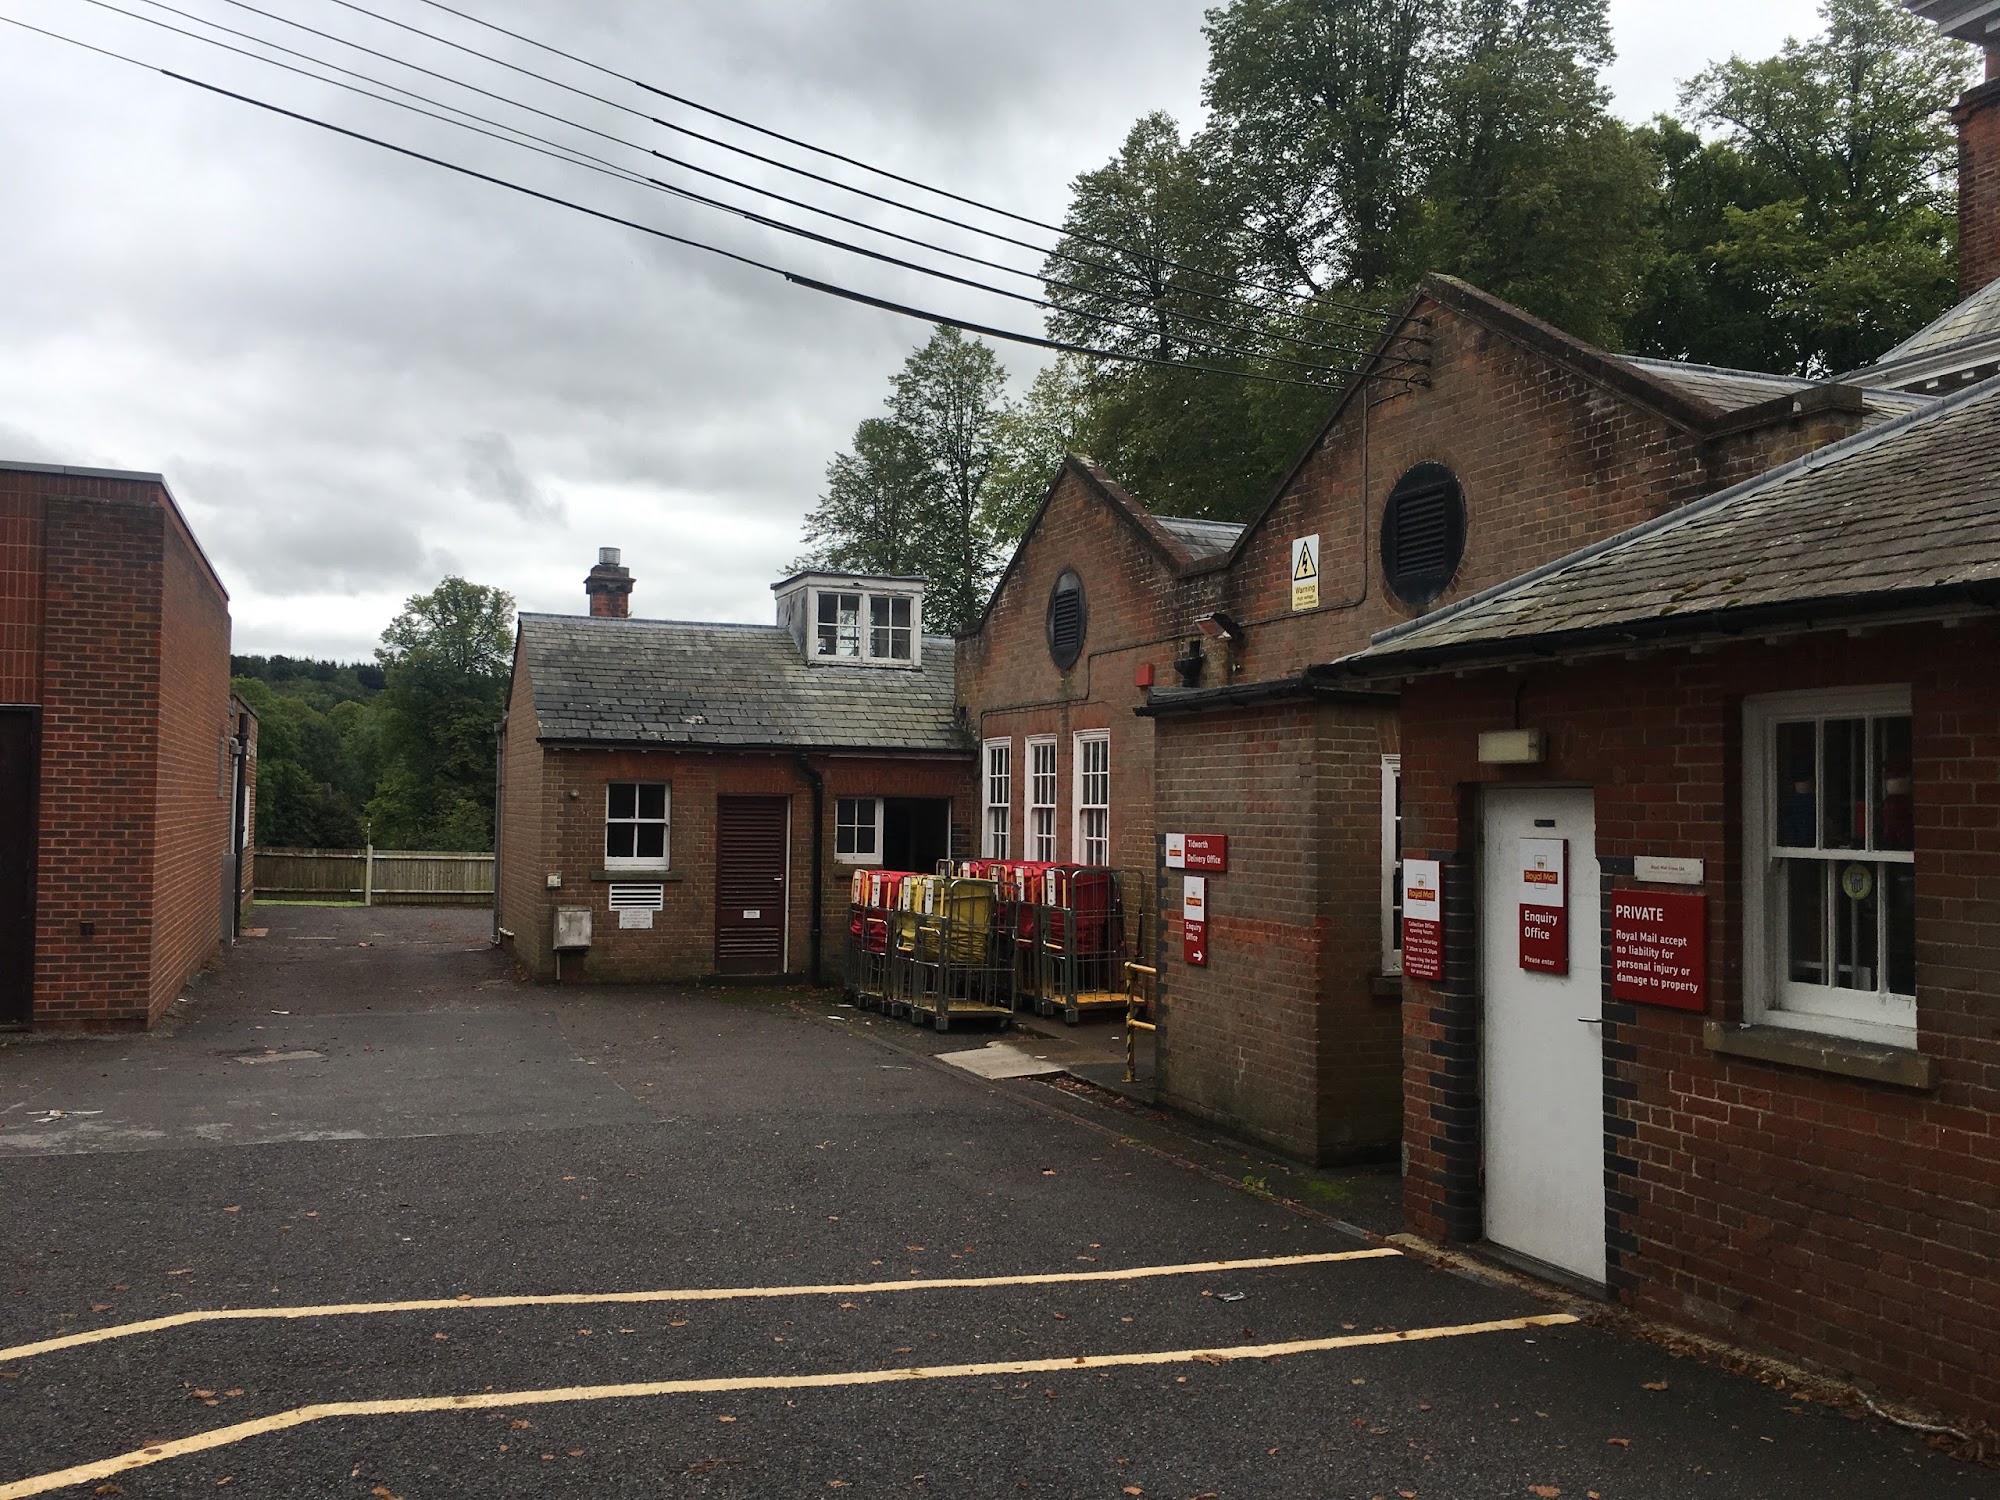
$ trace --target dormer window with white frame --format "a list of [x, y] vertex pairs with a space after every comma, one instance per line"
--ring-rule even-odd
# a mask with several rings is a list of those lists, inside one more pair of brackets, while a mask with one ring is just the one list
[[808, 661], [818, 664], [918, 667], [922, 664], [922, 580], [865, 577], [837, 574], [804, 574], [777, 586], [780, 624], [787, 625]]

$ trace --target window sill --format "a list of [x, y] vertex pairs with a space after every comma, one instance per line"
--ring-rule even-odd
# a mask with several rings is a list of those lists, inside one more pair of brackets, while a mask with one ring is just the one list
[[591, 872], [590, 880], [600, 883], [626, 883], [678, 882], [684, 879], [683, 873], [662, 865], [656, 866], [614, 870], [597, 869]]
[[1383, 973], [1369, 976], [1370, 994], [1377, 999], [1391, 999], [1400, 1001], [1403, 995], [1403, 981], [1401, 973]]
[[1793, 1066], [1920, 1091], [1934, 1090], [1939, 1082], [1937, 1058], [1912, 1049], [1872, 1043], [1791, 1028], [1762, 1025], [1730, 1027], [1711, 1020], [1704, 1025], [1704, 1043], [1711, 1053]]

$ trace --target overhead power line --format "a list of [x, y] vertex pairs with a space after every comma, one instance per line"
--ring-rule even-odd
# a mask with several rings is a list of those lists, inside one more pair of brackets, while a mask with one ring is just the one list
[[[1090, 269], [1122, 274], [1121, 268], [1057, 247], [1046, 246], [893, 198], [634, 108], [630, 105], [349, 0], [329, 0], [332, 4], [437, 44], [638, 117], [667, 130], [891, 208]], [[1286, 288], [1251, 283], [1094, 236], [1076, 235], [1097, 247], [1157, 261], [1161, 266], [1228, 286], [1259, 290], [1305, 303], [1294, 315], [1308, 322], [1348, 328], [1372, 337], [1380, 333], [1385, 315], [1379, 310]], [[641, 89], [770, 137], [824, 154], [899, 181], [896, 175], [742, 120], [446, 5], [437, 8]], [[1235, 303], [1227, 294], [1183, 289], [1193, 295]], [[1025, 222], [1069, 238], [1070, 232], [1032, 219]], [[1326, 315], [1320, 307], [1332, 307], [1368, 320]], [[1022, 217], [966, 199], [989, 212], [1016, 219]], [[917, 182], [916, 186], [950, 197], [956, 196]], [[225, 0], [230, 4], [252, 10], [245, 0]]]
[[[677, 168], [875, 235], [1029, 281], [1089, 295], [1090, 289], [1064, 279], [1032, 271], [876, 225], [723, 173], [461, 79], [341, 37], [241, 0], [226, 0], [238, 8], [408, 70], [671, 164]], [[406, 88], [157, 0], [138, 1], [220, 32], [240, 38], [571, 153], [603, 162], [587, 153]], [[1354, 361], [1366, 352], [1352, 342], [1330, 343], [1184, 309], [1174, 309], [1170, 318], [1298, 350], [1314, 350]], [[1160, 331], [1156, 322], [1135, 322], [1071, 308], [1060, 309], [1075, 316], [1157, 337]], [[1171, 334], [1211, 349], [1231, 349], [1228, 341], [1205, 336]], [[166, 24], [101, 0], [87, 2], [154, 25]], [[662, 189], [708, 203], [678, 186], [661, 184]], [[208, 37], [164, 27], [212, 45], [226, 46]], [[1291, 360], [1302, 368], [1328, 368], [1313, 360]], [[1128, 295], [1123, 300], [1144, 312], [1142, 300]], [[1283, 358], [1238, 350], [1247, 358]], [[1036, 298], [1035, 305], [1051, 309], [1059, 306]], [[719, 205], [724, 212], [738, 212], [733, 205]]]
[[[1095, 246], [1128, 254], [1144, 254], [1116, 242], [1080, 233], [917, 179], [771, 128], [615, 70], [607, 66], [437, 0], [421, 0], [433, 8], [646, 91], [680, 105], [760, 135], [914, 189], [1027, 226], [1081, 239]], [[1163, 266], [1278, 295], [1376, 317], [1382, 317], [1380, 310], [1286, 287], [1237, 278], [1223, 278], [1220, 273], [1163, 259]], [[365, 14], [375, 14], [345, 0], [333, 0]]]
[[186, 85], [528, 197], [687, 248], [710, 254], [781, 278], [794, 285], [937, 325], [1007, 342], [1134, 365], [1158, 367], [1287, 386], [1326, 390], [1325, 384], [1251, 370], [1238, 370], [1102, 349], [975, 322], [878, 297], [795, 272], [756, 257], [662, 229], [340, 125], [61, 33], [2, 15], [0, 21], [147, 71]]
[[[158, 0], [140, 2], [226, 34], [407, 97], [394, 99], [337, 78], [330, 78], [102, 0], [86, 0], [94, 6], [240, 56], [526, 150], [635, 185], [650, 188], [757, 225], [901, 268], [1046, 310], [1056, 306], [1043, 298], [1002, 288], [855, 245], [663, 181], [597, 155], [270, 40], [226, 26]], [[1164, 332], [1153, 325], [1087, 311], [1074, 313], [1084, 320], [1151, 338], [1164, 338], [1214, 354], [1287, 366], [1315, 375], [1349, 373], [1320, 363], [1240, 348], [1227, 342], [1182, 332]], [[636, 151], [646, 150], [611, 134], [523, 104], [523, 108]], [[831, 215], [854, 226], [928, 248], [943, 249], [843, 216]], [[453, 119], [436, 110], [444, 110], [465, 118]], [[1335, 350], [1351, 357], [1355, 351]], [[479, 94], [488, 92], [465, 84]]]

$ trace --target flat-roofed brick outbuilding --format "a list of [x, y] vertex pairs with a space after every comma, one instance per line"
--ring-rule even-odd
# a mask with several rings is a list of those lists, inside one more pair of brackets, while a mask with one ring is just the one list
[[248, 845], [255, 719], [231, 699], [229, 597], [159, 475], [0, 463], [0, 955], [0, 1022], [46, 1029], [115, 1030], [148, 1026], [238, 927], [243, 887], [240, 854]]

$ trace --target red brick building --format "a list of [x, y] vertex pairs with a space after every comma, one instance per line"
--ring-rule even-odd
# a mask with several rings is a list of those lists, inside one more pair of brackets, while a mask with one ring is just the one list
[[971, 839], [973, 754], [952, 700], [952, 641], [922, 633], [922, 581], [810, 572], [776, 585], [778, 624], [765, 627], [630, 619], [631, 576], [609, 548], [586, 581], [591, 616], [522, 615], [502, 740], [496, 909], [500, 938], [538, 979], [633, 981], [738, 976], [834, 976], [844, 951], [851, 873], [861, 867], [929, 870]]
[[0, 466], [0, 1024], [48, 1029], [112, 1030], [145, 1027], [175, 998], [186, 979], [238, 931], [252, 803], [255, 719], [231, 699], [229, 598], [159, 475], [7, 463]]
[[1437, 864], [1444, 894], [1441, 978], [1404, 979], [1406, 1206], [1413, 1228], [1433, 1238], [1475, 1242], [1606, 1289], [1642, 1311], [1720, 1332], [1990, 1422], [2000, 1422], [2000, 1311], [1990, 1293], [2000, 1244], [2000, 529], [2000, 377], [1398, 630], [1314, 678], [1400, 692], [1405, 848]]
[[[1608, 356], [1458, 281], [1429, 278], [1266, 507], [1246, 528], [1156, 517], [1085, 461], [1066, 464], [974, 634], [960, 643], [958, 692], [986, 757], [981, 828], [1033, 859], [1037, 828], [1053, 828], [1057, 858], [1096, 858], [1085, 820], [1107, 823], [1110, 858], [1166, 921], [1157, 1089], [1163, 1101], [1311, 1160], [1393, 1155], [1401, 1128], [1399, 977], [1393, 897], [1397, 739], [1394, 695], [1317, 683], [1306, 668], [1365, 647], [1372, 635], [1805, 452], [1924, 404], [1917, 395]], [[1231, 868], [1209, 881], [1208, 965], [1180, 964], [1180, 876], [1155, 891], [1159, 834], [1176, 831], [1227, 835]], [[1078, 774], [1089, 753], [1103, 757], [1109, 780]]]

